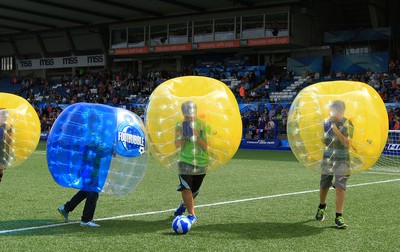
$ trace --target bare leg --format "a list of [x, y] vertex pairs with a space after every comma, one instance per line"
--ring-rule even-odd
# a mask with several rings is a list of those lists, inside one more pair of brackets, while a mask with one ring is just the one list
[[337, 187], [336, 190], [336, 213], [343, 213], [344, 203], [345, 194], [345, 190], [342, 189]]
[[184, 189], [182, 192], [182, 197], [185, 207], [186, 207], [189, 214], [195, 215], [194, 208], [194, 199], [192, 193], [193, 192], [189, 189]]
[[326, 199], [329, 189], [330, 188], [324, 189], [320, 188], [320, 204], [322, 204], [322, 205], [326, 203]]

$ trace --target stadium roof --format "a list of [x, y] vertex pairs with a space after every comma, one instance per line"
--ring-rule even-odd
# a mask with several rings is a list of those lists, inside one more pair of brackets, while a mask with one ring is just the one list
[[68, 28], [88, 27], [101, 26], [126, 22], [149, 20], [159, 20], [165, 18], [221, 12], [237, 10], [252, 9], [263, 7], [279, 6], [302, 2], [302, 0], [258, 0], [204, 0], [198, 1], [176, 0], [87, 0], [80, 1], [61, 0], [2, 0], [0, 3], [0, 36], [12, 35], [29, 32], [35, 32]]
[[153, 20], [161, 20], [165, 18], [180, 17], [232, 11], [239, 11], [280, 6], [296, 5], [313, 9], [319, 23], [323, 26], [322, 31], [327, 26], [333, 27], [336, 23], [347, 25], [346, 29], [353, 27], [378, 26], [387, 26], [393, 13], [398, 10], [399, 4], [396, 0], [379, 1], [373, 0], [246, 0], [138, 0], [82, 0], [78, 1], [64, 0], [1, 0], [0, 5], [0, 36], [5, 36], [31, 32], [69, 28], [89, 27], [130, 22]]
[[103, 53], [108, 50], [110, 25], [117, 27], [126, 23], [151, 23], [174, 19], [182, 19], [205, 15], [223, 17], [226, 12], [244, 13], [277, 7], [298, 6], [305, 14], [313, 17], [317, 27], [316, 36], [323, 36], [325, 31], [365, 28], [371, 28], [395, 26], [400, 27], [400, 16], [396, 13], [400, 6], [400, 2], [396, 0], [379, 1], [375, 0], [78, 0], [0, 0], [0, 56], [16, 55], [20, 58], [28, 57], [43, 57], [74, 54], [88, 54]]

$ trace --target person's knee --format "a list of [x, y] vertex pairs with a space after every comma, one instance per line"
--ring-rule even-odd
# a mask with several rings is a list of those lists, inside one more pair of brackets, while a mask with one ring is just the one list
[[336, 189], [335, 190], [339, 191], [337, 190], [341, 191], [345, 191], [346, 189], [346, 184], [338, 183], [336, 183], [332, 186]]
[[192, 193], [192, 190], [189, 188], [185, 188], [181, 191], [182, 193], [183, 194]]
[[192, 192], [194, 198], [199, 194], [199, 190], [198, 190], [194, 192]]
[[94, 200], [97, 200], [99, 196], [99, 193], [95, 192], [87, 192], [87, 198]]
[[334, 186], [336, 189], [340, 189], [344, 191], [345, 191], [347, 186], [347, 181], [349, 176], [336, 176], [335, 183], [334, 182]]

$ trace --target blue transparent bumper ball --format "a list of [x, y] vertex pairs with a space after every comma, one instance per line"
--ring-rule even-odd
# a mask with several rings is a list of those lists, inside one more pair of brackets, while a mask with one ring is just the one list
[[146, 131], [142, 120], [135, 114], [127, 110], [99, 104], [77, 103], [66, 108], [59, 116], [55, 122], [49, 134], [47, 145], [47, 161], [49, 170], [53, 178], [60, 186], [95, 192], [102, 192], [107, 194], [124, 195], [135, 189], [144, 176], [148, 160], [146, 142]]

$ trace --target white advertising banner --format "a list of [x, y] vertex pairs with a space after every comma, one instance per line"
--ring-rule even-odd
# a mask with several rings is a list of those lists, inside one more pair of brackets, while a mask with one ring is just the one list
[[29, 70], [42, 69], [65, 68], [78, 67], [101, 66], [105, 65], [105, 56], [101, 54], [99, 55], [72, 56], [63, 57], [51, 58], [29, 59], [25, 60], [17, 60], [17, 70]]

